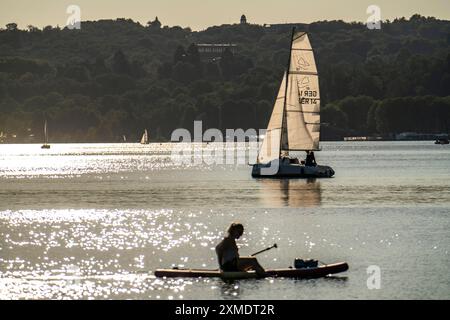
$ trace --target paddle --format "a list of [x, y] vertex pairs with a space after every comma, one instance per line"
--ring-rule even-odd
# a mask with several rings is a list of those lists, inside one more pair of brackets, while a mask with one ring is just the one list
[[273, 248], [277, 248], [277, 244], [276, 243], [271, 246], [259, 251], [252, 254], [251, 255], [251, 256], [255, 256], [261, 253], [272, 249]]

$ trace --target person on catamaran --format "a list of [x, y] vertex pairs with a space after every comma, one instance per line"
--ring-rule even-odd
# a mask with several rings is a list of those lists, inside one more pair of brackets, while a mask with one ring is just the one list
[[307, 151], [307, 154], [305, 162], [305, 166], [317, 166], [316, 160], [315, 159], [314, 152], [312, 151]]
[[232, 223], [228, 229], [228, 233], [226, 237], [217, 245], [215, 249], [217, 254], [219, 265], [221, 270], [227, 272], [233, 272], [242, 271], [255, 270], [257, 274], [262, 277], [266, 276], [266, 273], [264, 269], [259, 263], [255, 257], [240, 257], [238, 252], [238, 248], [235, 240], [240, 238], [244, 232], [244, 228], [242, 224], [238, 223]]

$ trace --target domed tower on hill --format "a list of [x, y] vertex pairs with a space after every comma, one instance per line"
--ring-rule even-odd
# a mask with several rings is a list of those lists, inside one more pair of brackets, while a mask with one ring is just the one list
[[240, 19], [240, 24], [247, 24], [247, 19], [245, 15], [243, 14]]

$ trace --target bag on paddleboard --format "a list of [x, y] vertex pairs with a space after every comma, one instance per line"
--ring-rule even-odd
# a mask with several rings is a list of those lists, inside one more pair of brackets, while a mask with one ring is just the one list
[[318, 267], [318, 260], [309, 259], [305, 260], [298, 258], [297, 257], [294, 261], [294, 266], [296, 269], [307, 268], [311, 268]]

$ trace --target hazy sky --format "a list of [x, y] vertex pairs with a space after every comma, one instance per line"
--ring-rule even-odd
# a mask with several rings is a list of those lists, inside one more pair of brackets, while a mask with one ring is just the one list
[[415, 13], [450, 20], [450, 0], [313, 0], [307, 1], [299, 0], [121, 0], [0, 0], [0, 23], [1, 27], [10, 22], [17, 22], [20, 28], [24, 28], [30, 24], [40, 27], [47, 25], [56, 25], [65, 26], [68, 15], [65, 9], [71, 4], [78, 5], [81, 9], [81, 20], [88, 20], [130, 18], [144, 24], [158, 16], [163, 25], [189, 27], [195, 30], [200, 30], [213, 25], [238, 22], [242, 13], [246, 14], [249, 22], [258, 24], [271, 23], [298, 22], [311, 22], [321, 20], [341, 19], [347, 21], [366, 21], [368, 16], [366, 10], [368, 6], [374, 4], [380, 7], [382, 20], [405, 16], [409, 17]]

